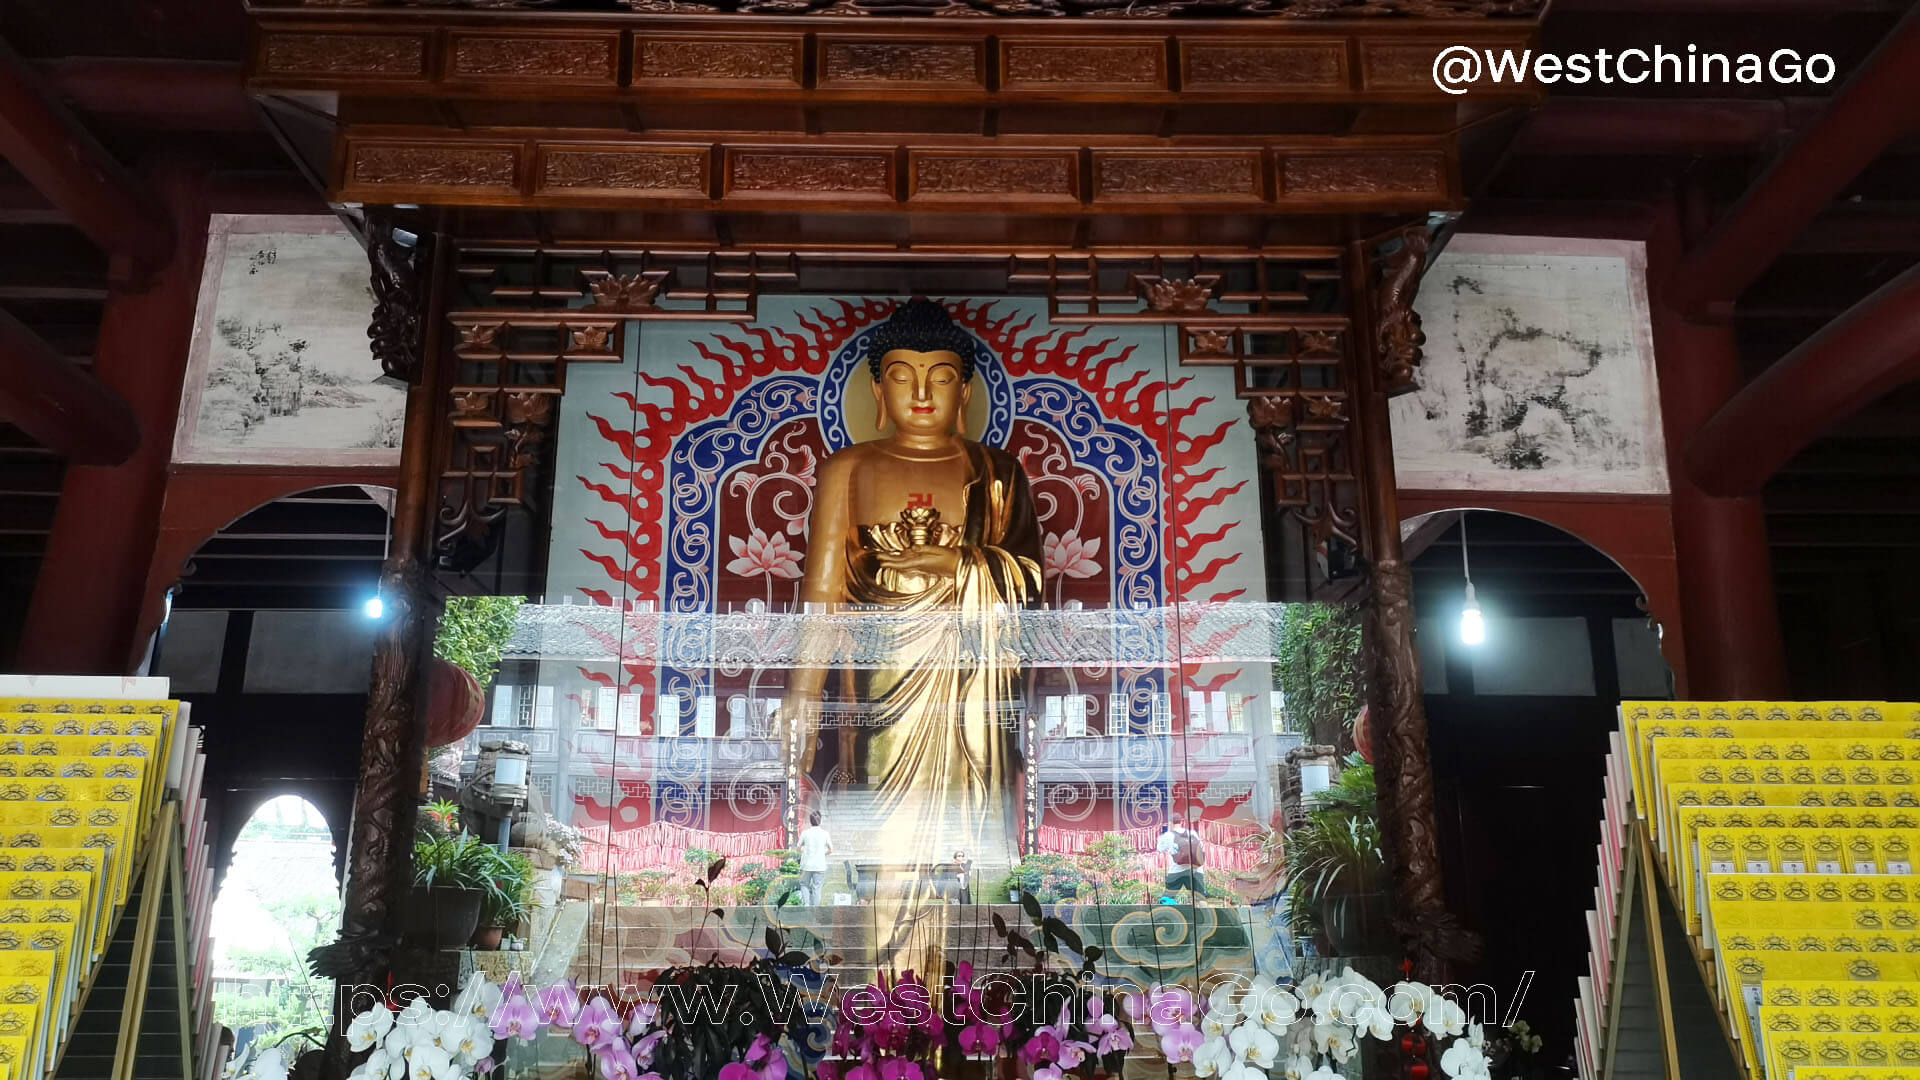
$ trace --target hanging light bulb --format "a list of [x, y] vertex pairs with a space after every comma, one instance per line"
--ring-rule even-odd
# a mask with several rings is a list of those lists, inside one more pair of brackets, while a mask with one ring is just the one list
[[1485, 640], [1486, 632], [1484, 616], [1476, 597], [1474, 586], [1471, 581], [1466, 530], [1466, 518], [1464, 510], [1461, 517], [1461, 537], [1463, 578], [1465, 582], [1465, 597], [1460, 626], [1460, 638], [1466, 646], [1480, 646]]
[[1474, 586], [1469, 582], [1466, 587], [1466, 598], [1461, 617], [1460, 634], [1462, 642], [1469, 646], [1479, 646], [1485, 641], [1485, 623], [1482, 611], [1474, 593]]

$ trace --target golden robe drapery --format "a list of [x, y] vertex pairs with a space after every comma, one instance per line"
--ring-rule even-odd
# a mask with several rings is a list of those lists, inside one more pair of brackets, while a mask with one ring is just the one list
[[1015, 458], [1003, 451], [967, 442], [971, 476], [966, 485], [964, 521], [959, 525], [942, 525], [936, 540], [958, 548], [958, 568], [951, 578], [887, 569], [875, 553], [887, 549], [890, 526], [856, 525], [848, 546], [847, 589], [850, 602], [925, 619], [891, 619], [888, 663], [857, 673], [856, 686], [874, 732], [866, 770], [875, 783], [874, 808], [882, 824], [883, 850], [859, 854], [893, 868], [921, 870], [948, 861], [956, 850], [965, 849], [976, 858], [1017, 857], [1021, 814], [1018, 727], [1024, 680], [1019, 658], [1007, 648], [1018, 610], [1041, 595], [1041, 532], [1025, 474]]

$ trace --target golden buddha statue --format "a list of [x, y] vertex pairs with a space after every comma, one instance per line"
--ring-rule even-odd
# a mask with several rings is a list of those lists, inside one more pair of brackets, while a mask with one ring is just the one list
[[[975, 343], [938, 303], [915, 297], [874, 330], [868, 351], [883, 438], [842, 449], [824, 461], [815, 494], [801, 597], [813, 609], [888, 613], [888, 661], [852, 670], [847, 680], [862, 731], [842, 733], [835, 773], [847, 786], [825, 791], [828, 824], [843, 859], [884, 866], [899, 880], [925, 878], [957, 849], [976, 853], [976, 861], [1017, 860], [1020, 820], [1018, 731], [1012, 722], [1023, 696], [1023, 670], [1003, 646], [1008, 621], [1040, 595], [1042, 538], [1026, 475], [1014, 456], [963, 437]], [[825, 731], [807, 722], [817, 716], [828, 670], [818, 665], [795, 670], [780, 712], [791, 728], [789, 748], [803, 774], [810, 774]]]

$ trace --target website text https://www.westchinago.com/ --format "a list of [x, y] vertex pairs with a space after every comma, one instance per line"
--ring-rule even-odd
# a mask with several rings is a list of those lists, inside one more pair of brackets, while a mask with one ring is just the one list
[[1731, 53], [1711, 51], [1690, 43], [1679, 51], [1662, 46], [1565, 54], [1456, 44], [1442, 49], [1433, 60], [1432, 77], [1437, 89], [1456, 96], [1482, 85], [1518, 85], [1531, 79], [1541, 84], [1668, 85], [1733, 86], [1770, 84], [1782, 87], [1826, 86], [1834, 80], [1838, 70], [1832, 56], [1819, 52], [1804, 54], [1787, 47], [1767, 53]]

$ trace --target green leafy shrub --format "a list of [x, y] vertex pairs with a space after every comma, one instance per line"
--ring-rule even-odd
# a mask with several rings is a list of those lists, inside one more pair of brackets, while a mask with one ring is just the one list
[[473, 676], [483, 692], [490, 688], [500, 665], [502, 653], [513, 632], [518, 612], [525, 598], [512, 596], [455, 596], [447, 600], [435, 637], [434, 655], [460, 667]]
[[1310, 935], [1321, 929], [1321, 915], [1325, 901], [1332, 897], [1365, 894], [1384, 889], [1387, 877], [1378, 819], [1376, 786], [1373, 769], [1356, 754], [1349, 756], [1339, 780], [1327, 790], [1316, 794], [1305, 824], [1289, 831], [1286, 836], [1290, 883], [1287, 899], [1289, 924], [1297, 935]]
[[1343, 746], [1349, 745], [1352, 724], [1364, 700], [1365, 685], [1362, 650], [1362, 626], [1359, 608], [1329, 604], [1289, 604], [1281, 621], [1274, 675], [1284, 695], [1286, 730], [1306, 736], [1312, 744]]

